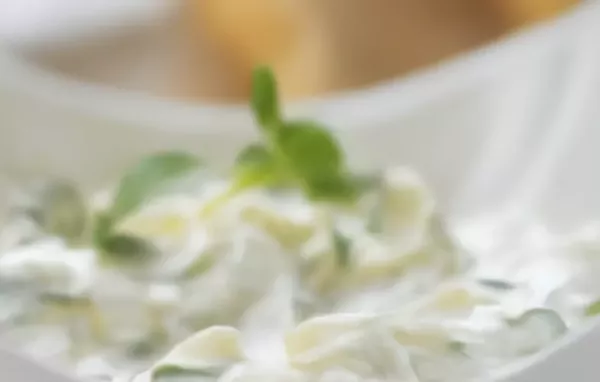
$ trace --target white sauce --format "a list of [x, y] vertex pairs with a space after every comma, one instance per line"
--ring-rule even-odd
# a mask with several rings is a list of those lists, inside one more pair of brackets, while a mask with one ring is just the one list
[[[270, 197], [260, 192], [244, 193], [211, 218], [201, 218], [199, 212], [207, 199], [205, 194], [171, 195], [153, 203], [123, 224], [120, 230], [150, 239], [166, 255], [134, 271], [106, 266], [93, 250], [68, 248], [60, 239], [49, 238], [18, 245], [4, 236], [15, 237], [14, 226], [3, 230], [4, 248], [0, 256], [0, 317], [7, 328], [5, 335], [13, 338], [25, 352], [45, 338], [62, 338], [61, 353], [36, 351], [36, 357], [66, 359], [83, 378], [103, 377], [123, 381], [155, 382], [196, 381], [241, 382], [261, 381], [336, 382], [368, 381], [423, 382], [460, 382], [491, 374], [495, 370], [538, 351], [584, 320], [584, 309], [600, 295], [600, 283], [594, 276], [600, 268], [600, 233], [596, 226], [573, 235], [551, 235], [537, 224], [499, 224], [499, 217], [452, 224], [458, 240], [451, 240], [441, 227], [433, 198], [418, 176], [404, 168], [387, 173], [384, 191], [376, 200], [378, 205], [366, 203], [353, 212], [332, 211], [331, 207], [310, 204], [298, 195]], [[331, 232], [334, 227], [341, 233], [348, 251], [340, 258]], [[375, 207], [379, 209], [377, 233], [366, 229]], [[177, 368], [178, 373], [160, 376], [166, 366]], [[14, 301], [38, 301], [33, 304], [15, 304]]]

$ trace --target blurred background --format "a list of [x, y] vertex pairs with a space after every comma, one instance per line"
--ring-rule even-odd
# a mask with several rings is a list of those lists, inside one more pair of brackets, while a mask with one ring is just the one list
[[[586, 169], [562, 172], [562, 166], [574, 157], [587, 164], [595, 149], [600, 82], [599, 66], [600, 1], [555, 0], [85, 0], [1, 0], [0, 9], [0, 170], [25, 177], [46, 174], [68, 177], [93, 188], [113, 178], [141, 156], [160, 150], [173, 149], [202, 153], [213, 165], [227, 167], [240, 148], [255, 138], [256, 130], [247, 108], [250, 72], [255, 65], [268, 64], [276, 71], [286, 103], [286, 114], [318, 119], [336, 131], [354, 167], [369, 170], [396, 163], [411, 165], [424, 175], [441, 198], [441, 203], [462, 212], [495, 205], [535, 172], [547, 182], [557, 170], [574, 178], [555, 180], [563, 188], [581, 189]], [[544, 173], [534, 159], [550, 157], [553, 161]], [[542, 155], [547, 146], [556, 152], [556, 146], [565, 153]], [[574, 211], [572, 203], [560, 210]], [[580, 199], [582, 212], [588, 205]]]
[[96, 0], [3, 0], [0, 4], [0, 41], [12, 51], [38, 66], [61, 76], [179, 99], [224, 103], [243, 101], [247, 97], [249, 72], [254, 65], [267, 63], [274, 68], [279, 78], [286, 99], [295, 99], [360, 88], [409, 74], [497, 40], [538, 22], [553, 18], [577, 4], [578, 0], [251, 0], [136, 0], [118, 1]]

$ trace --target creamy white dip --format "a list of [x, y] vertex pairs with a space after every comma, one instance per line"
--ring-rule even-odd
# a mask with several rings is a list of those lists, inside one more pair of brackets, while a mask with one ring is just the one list
[[[171, 193], [152, 202], [121, 224], [118, 231], [142, 237], [158, 249], [159, 255], [125, 265], [108, 263], [95, 250], [42, 233], [31, 214], [18, 210], [8, 221], [0, 237], [0, 319], [5, 339], [37, 358], [66, 365], [84, 380], [143, 382], [213, 381], [224, 382], [278, 381], [319, 382], [377, 381], [412, 382], [461, 382], [484, 377], [514, 361], [534, 354], [586, 319], [586, 308], [600, 295], [600, 283], [594, 276], [600, 268], [600, 233], [594, 226], [570, 235], [552, 235], [536, 224], [503, 223], [499, 217], [444, 223], [430, 190], [411, 169], [397, 168], [386, 171], [380, 191], [364, 198], [355, 207], [342, 210], [310, 202], [298, 193], [269, 193], [255, 190], [240, 194], [211, 217], [200, 213], [208, 200], [226, 186], [227, 181], [215, 181], [190, 190]], [[106, 203], [106, 192], [91, 198], [96, 209]]]

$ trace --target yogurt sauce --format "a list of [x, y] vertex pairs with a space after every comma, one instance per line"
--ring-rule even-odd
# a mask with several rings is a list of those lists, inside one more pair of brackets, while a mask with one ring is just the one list
[[[119, 226], [121, 232], [144, 238], [157, 250], [156, 254], [125, 263], [110, 262], [89, 245], [47, 233], [51, 215], [63, 211], [45, 206], [43, 194], [31, 194], [16, 204], [0, 234], [0, 316], [5, 340], [40, 360], [64, 365], [84, 380], [126, 382], [216, 381], [221, 382], [272, 381], [326, 382], [369, 381], [461, 382], [487, 377], [508, 364], [530, 356], [582, 323], [591, 312], [585, 311], [599, 295], [600, 245], [598, 226], [590, 226], [572, 234], [550, 234], [540, 224], [507, 222], [496, 216], [444, 224], [432, 194], [417, 174], [407, 168], [393, 168], [385, 172], [380, 190], [364, 197], [355, 207], [343, 210], [310, 202], [294, 192], [249, 191], [238, 196], [210, 218], [199, 213], [210, 198], [228, 185], [225, 179], [179, 189], [147, 205]], [[110, 201], [110, 191], [91, 197], [92, 212]], [[83, 207], [67, 203], [67, 209]]]

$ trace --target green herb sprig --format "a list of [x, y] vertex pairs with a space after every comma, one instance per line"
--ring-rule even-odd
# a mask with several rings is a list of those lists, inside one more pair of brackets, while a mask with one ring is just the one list
[[[287, 120], [282, 115], [276, 80], [272, 71], [265, 67], [258, 67], [253, 73], [251, 96], [251, 107], [262, 139], [244, 148], [237, 156], [233, 171], [233, 181], [229, 189], [205, 205], [200, 215], [208, 217], [235, 196], [246, 189], [262, 187], [280, 187], [299, 188], [310, 200], [344, 204], [352, 204], [362, 192], [373, 184], [373, 179], [353, 176], [348, 171], [343, 151], [330, 131], [316, 122], [307, 120]], [[169, 184], [198, 169], [201, 161], [191, 154], [175, 152], [158, 153], [144, 159], [122, 178], [112, 205], [96, 217], [93, 232], [93, 240], [97, 248], [121, 258], [136, 260], [154, 251], [146, 240], [116, 232], [118, 224], [148, 201], [163, 192]]]
[[228, 195], [217, 200], [208, 207], [206, 213], [210, 213], [230, 196], [251, 187], [299, 187], [311, 200], [339, 203], [350, 203], [356, 199], [365, 185], [364, 179], [351, 176], [347, 168], [344, 154], [337, 141], [328, 129], [316, 122], [308, 120], [286, 120], [282, 114], [276, 80], [271, 70], [265, 67], [258, 67], [253, 73], [251, 97], [251, 106], [262, 140], [246, 147], [237, 156], [234, 169], [234, 182]]
[[121, 260], [125, 258], [132, 260], [137, 260], [155, 252], [150, 244], [141, 238], [117, 233], [116, 228], [119, 223], [136, 211], [144, 204], [166, 191], [169, 185], [191, 173], [198, 170], [201, 164], [200, 160], [191, 154], [176, 152], [163, 152], [145, 158], [130, 170], [121, 180], [112, 203], [107, 209], [96, 216], [92, 238], [95, 246], [108, 255], [113, 255]]

